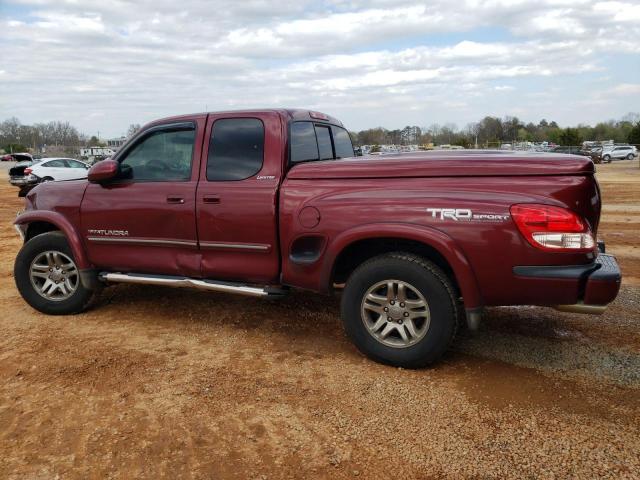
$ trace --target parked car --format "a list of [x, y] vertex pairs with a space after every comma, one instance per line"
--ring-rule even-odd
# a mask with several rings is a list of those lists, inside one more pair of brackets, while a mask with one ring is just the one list
[[11, 184], [20, 188], [19, 196], [24, 197], [28, 191], [36, 184], [28, 185], [25, 179], [25, 169], [42, 160], [28, 160], [17, 162], [14, 166], [9, 169], [9, 181]]
[[43, 182], [59, 180], [69, 180], [86, 178], [89, 165], [83, 162], [74, 159], [66, 158], [44, 158], [28, 162], [21, 162], [9, 170], [9, 180], [12, 185], [20, 187], [19, 196], [24, 196], [36, 185]]
[[635, 146], [627, 145], [620, 146], [614, 146], [604, 150], [602, 154], [602, 161], [605, 163], [609, 163], [613, 160], [619, 159], [617, 160], [626, 159], [631, 160], [637, 156], [637, 150]]
[[584, 153], [581, 149], [580, 147], [570, 146], [555, 146], [549, 150], [550, 152], [555, 153], [569, 154], [578, 155], [584, 155]]
[[587, 153], [587, 154], [592, 160], [595, 164], [599, 164], [602, 163], [602, 158], [603, 148], [600, 146], [595, 146], [590, 149]]
[[14, 221], [25, 242], [13, 266], [16, 286], [27, 303], [41, 312], [57, 315], [82, 312], [102, 286], [123, 283], [184, 287], [269, 298], [281, 296], [295, 288], [329, 294], [341, 290], [341, 314], [346, 333], [360, 350], [376, 361], [412, 369], [436, 362], [454, 339], [460, 318], [476, 329], [483, 307], [499, 305], [543, 305], [580, 313], [601, 313], [617, 295], [622, 277], [614, 256], [603, 254], [596, 241], [601, 208], [600, 193], [591, 160], [585, 157], [521, 152], [431, 151], [355, 158], [349, 133], [335, 117], [303, 110], [262, 110], [188, 115], [159, 120], [145, 126], [111, 158], [93, 165], [86, 180], [40, 183], [25, 199], [26, 210]]
[[31, 154], [27, 153], [12, 153], [10, 154], [6, 154], [1, 157], [2, 162], [3, 161], [18, 161], [16, 162], [25, 161], [31, 161], [33, 160], [33, 156]]

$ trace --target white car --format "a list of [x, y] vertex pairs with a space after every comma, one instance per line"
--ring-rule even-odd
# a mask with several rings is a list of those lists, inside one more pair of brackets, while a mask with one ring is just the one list
[[79, 179], [87, 178], [87, 173], [90, 166], [86, 163], [74, 159], [66, 158], [47, 158], [24, 169], [25, 183], [30, 184], [48, 181], [53, 181]]
[[605, 145], [602, 155], [602, 161], [605, 163], [609, 163], [615, 159], [626, 159], [631, 160], [637, 156], [637, 151], [635, 146], [629, 145], [619, 145], [607, 148]]

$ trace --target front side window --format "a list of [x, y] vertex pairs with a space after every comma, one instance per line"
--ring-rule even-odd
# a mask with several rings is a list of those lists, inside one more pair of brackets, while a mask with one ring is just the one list
[[186, 130], [173, 130], [153, 132], [138, 143], [127, 153], [121, 162], [121, 170], [124, 177], [139, 181], [188, 181], [191, 176], [191, 169], [195, 132], [194, 128]]
[[262, 169], [264, 154], [264, 125], [259, 119], [251, 118], [218, 119], [213, 125], [209, 147], [206, 176], [208, 181], [234, 181], [246, 179], [256, 174]]

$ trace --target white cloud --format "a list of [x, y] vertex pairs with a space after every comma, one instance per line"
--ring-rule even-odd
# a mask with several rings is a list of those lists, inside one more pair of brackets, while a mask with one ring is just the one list
[[335, 113], [359, 128], [390, 122], [470, 121], [487, 114], [506, 114], [513, 106], [505, 100], [519, 94], [518, 108], [532, 115], [556, 116], [555, 111], [540, 111], [552, 105], [568, 122], [579, 123], [579, 115], [600, 113], [571, 108], [570, 98], [594, 96], [580, 76], [599, 71], [598, 92], [618, 101], [614, 108], [635, 108], [636, 83], [614, 85], [616, 75], [608, 69], [610, 55], [624, 55], [628, 76], [639, 70], [636, 54], [640, 53], [639, 5], [627, 2], [587, 0], [448, 1], [436, 0], [423, 5], [403, 0], [293, 0], [274, 2], [263, 0], [234, 1], [110, 0], [4, 0], [4, 17], [0, 19], [0, 46], [4, 72], [0, 74], [0, 119], [14, 115], [27, 122], [66, 118], [82, 128], [119, 134], [131, 123], [143, 122], [159, 116], [211, 109], [275, 106], [301, 106]]
[[614, 21], [619, 22], [635, 22], [640, 21], [640, 4], [636, 4], [614, 1], [608, 1], [606, 2], [600, 2], [594, 5], [594, 11], [607, 15], [612, 16]]
[[640, 96], [640, 84], [636, 84], [624, 83], [625, 84], [620, 84], [616, 86], [609, 91], [611, 94], [618, 95], [627, 96], [636, 95]]

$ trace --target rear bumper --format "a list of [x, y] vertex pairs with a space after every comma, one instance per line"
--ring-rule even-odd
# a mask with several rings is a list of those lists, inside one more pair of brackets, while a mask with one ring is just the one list
[[16, 186], [21, 186], [26, 185], [29, 183], [23, 178], [11, 178], [9, 181], [10, 184]]
[[604, 311], [604, 307], [616, 298], [621, 284], [621, 274], [620, 269], [614, 256], [600, 253], [594, 262], [586, 265], [554, 266], [517, 266], [512, 269], [516, 276], [552, 281], [556, 280], [560, 282], [574, 282], [579, 290], [575, 304], [567, 305], [556, 305], [560, 310], [582, 313], [598, 314]]
[[33, 186], [38, 183], [38, 179], [28, 179], [25, 177], [13, 177], [9, 179], [9, 183], [12, 185], [21, 187], [26, 186]]

